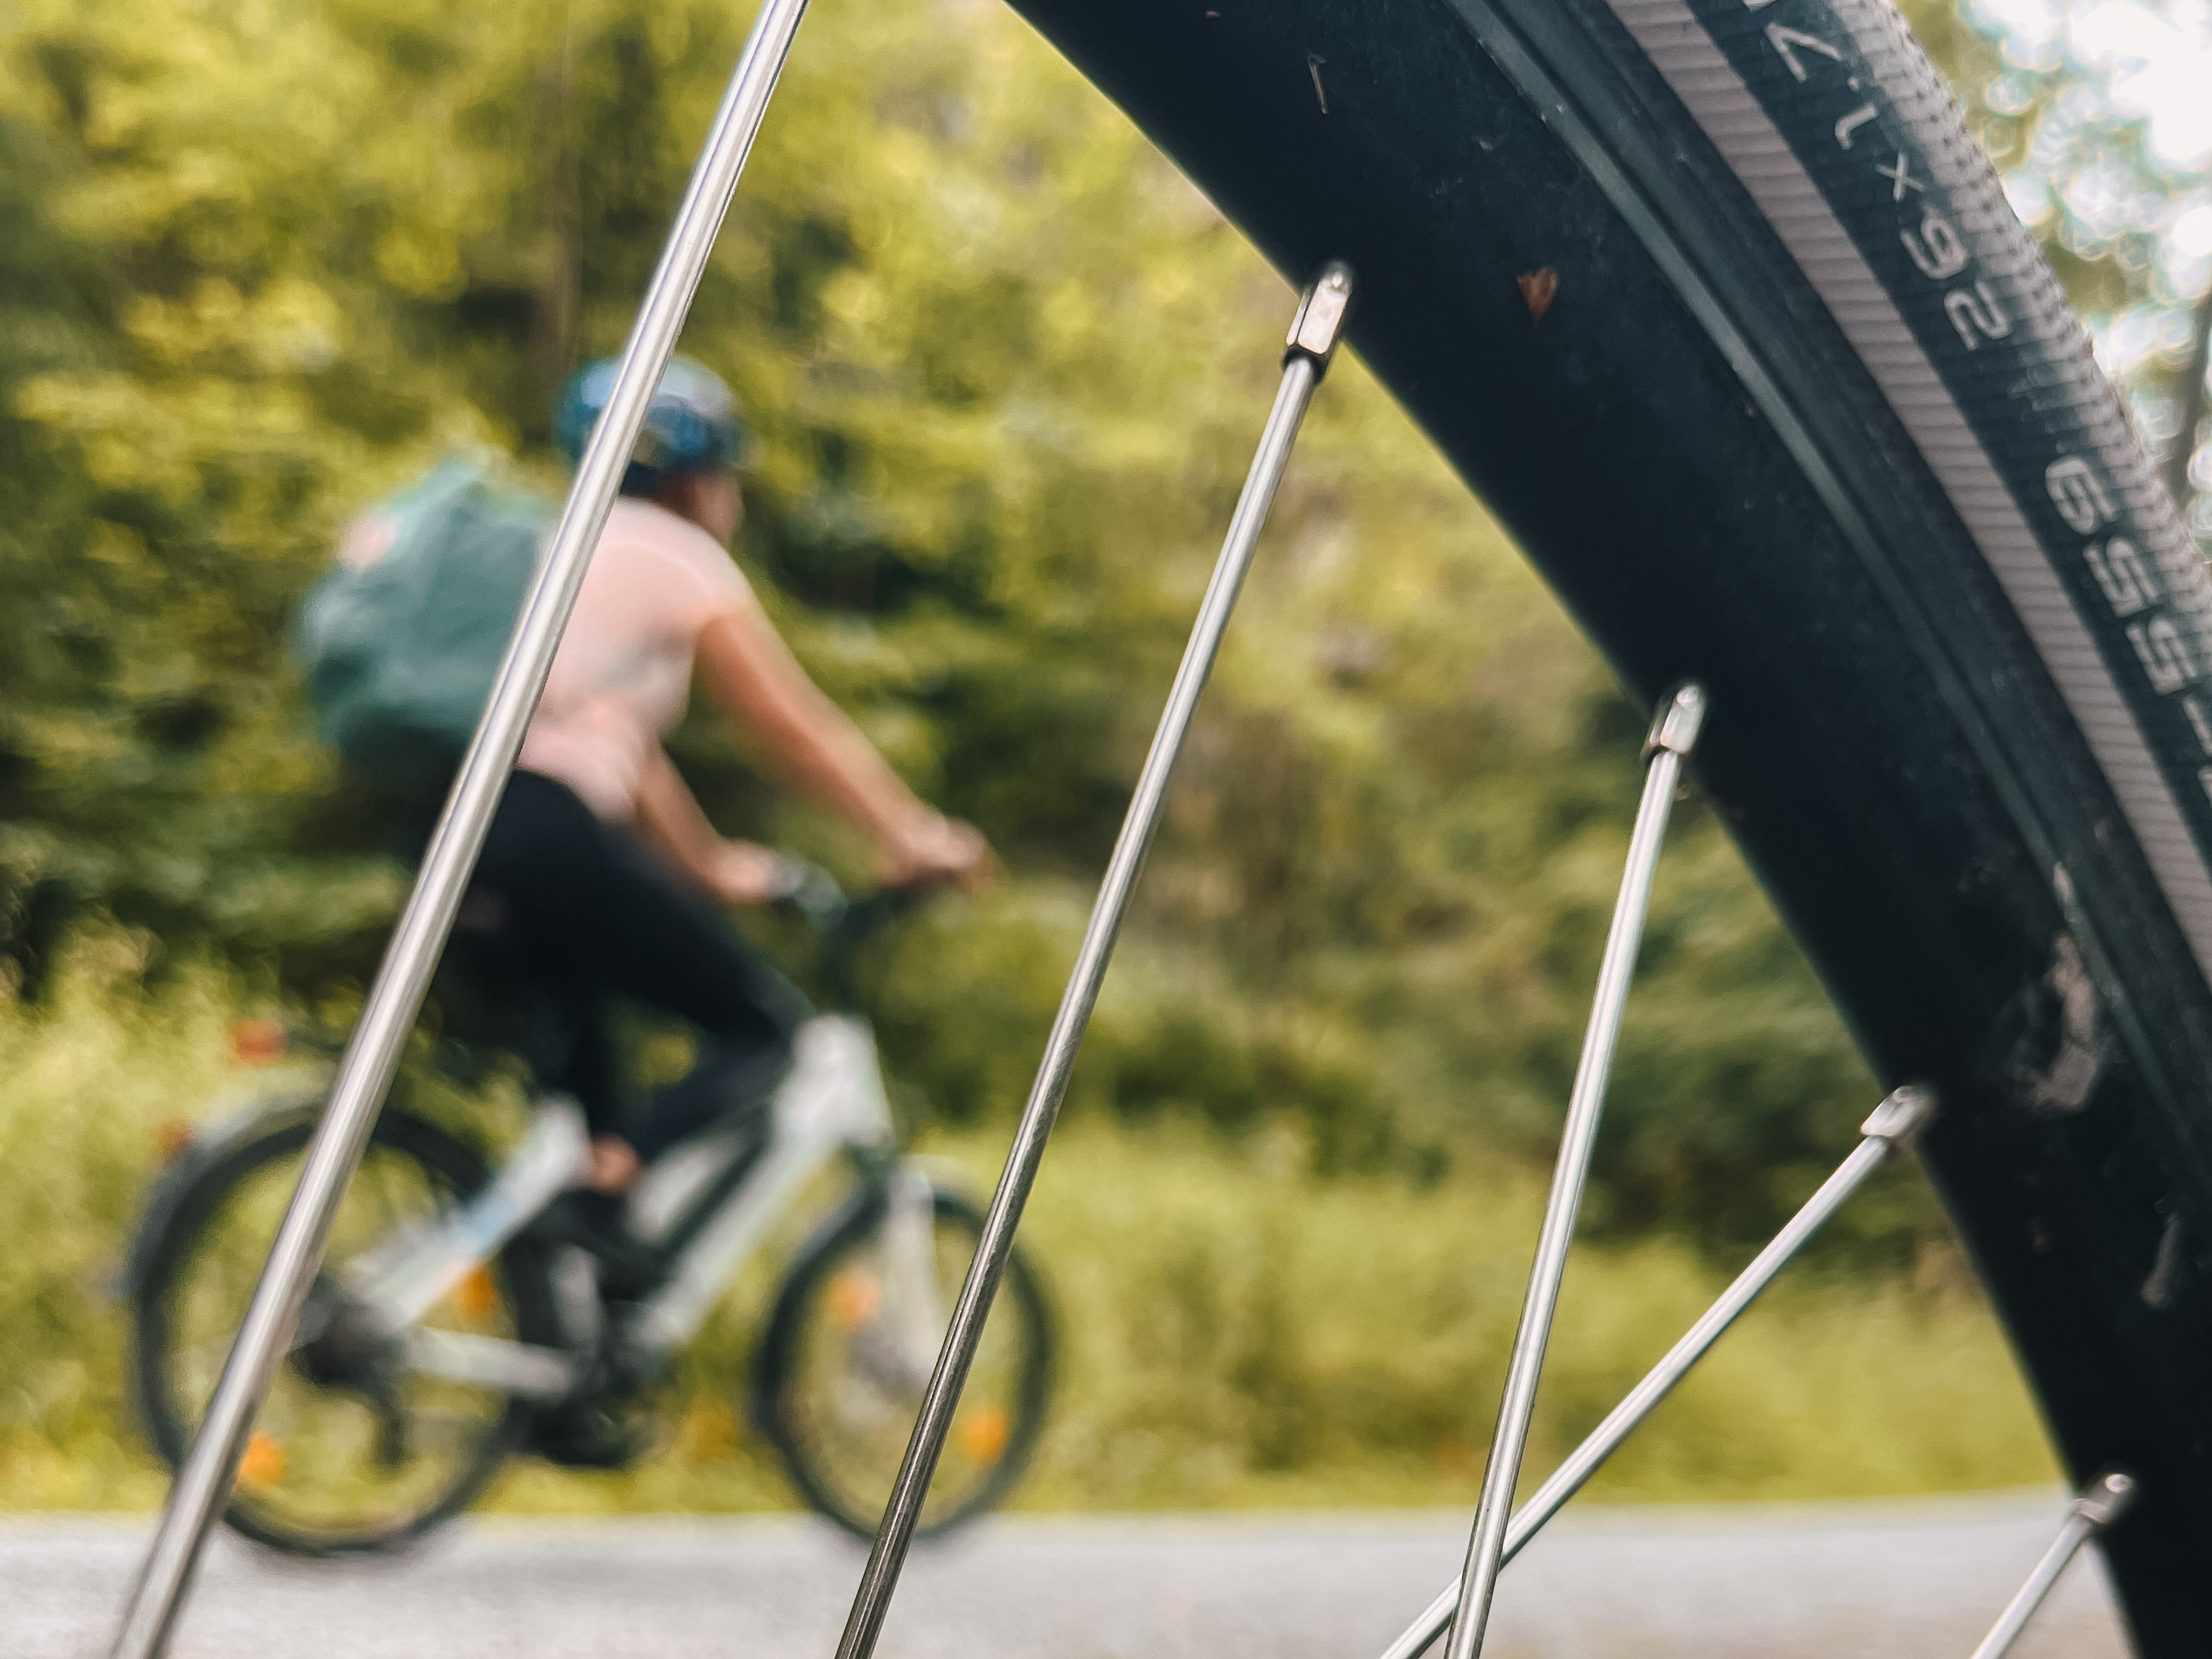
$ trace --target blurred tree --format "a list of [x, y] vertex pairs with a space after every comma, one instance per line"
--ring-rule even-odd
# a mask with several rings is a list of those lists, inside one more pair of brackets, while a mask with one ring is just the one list
[[2212, 7], [2188, 0], [1962, 0], [1956, 25], [1940, 16], [1922, 21], [2025, 223], [2037, 234], [2095, 338], [2100, 362], [2125, 393], [2138, 432], [2165, 460], [2166, 482], [2201, 541], [2212, 537], [2212, 429], [2205, 427], [2208, 331], [2212, 331]]
[[[89, 909], [274, 963], [297, 985], [366, 969], [400, 886], [371, 811], [309, 743], [283, 645], [289, 611], [350, 511], [456, 446], [496, 451], [550, 489], [546, 392], [574, 362], [617, 347], [742, 34], [742, 20], [702, 0], [583, 0], [518, 11], [394, 0], [21, 2], [0, 19], [0, 137], [24, 161], [0, 177], [0, 568], [10, 640], [0, 680], [0, 934], [33, 969]], [[933, 912], [888, 965], [881, 1024], [897, 1068], [949, 1116], [1006, 1113], [1025, 1090], [1093, 875], [1114, 830], [1272, 388], [1287, 292], [1200, 198], [1006, 12], [978, 0], [819, 14], [799, 46], [696, 305], [684, 347], [730, 376], [758, 434], [741, 556], [806, 664], [927, 793], [984, 825], [1014, 873], [989, 902]], [[1449, 1157], [1549, 1155], [1632, 810], [1642, 719], [1463, 489], [1355, 363], [1344, 364], [1313, 416], [1194, 741], [1078, 1084], [1078, 1107], [1290, 1126], [1321, 1167], [1434, 1170]], [[1872, 1087], [1821, 994], [1713, 822], [1689, 812], [1670, 855], [1616, 1089], [1594, 1225], [1662, 1223], [1721, 1244], [1757, 1236], [1851, 1139]], [[704, 719], [678, 733], [678, 750], [717, 819], [851, 866], [857, 849], [755, 779], [741, 744]], [[1861, 1242], [1936, 1224], [1904, 1187], [1895, 1214], [1862, 1210]]]

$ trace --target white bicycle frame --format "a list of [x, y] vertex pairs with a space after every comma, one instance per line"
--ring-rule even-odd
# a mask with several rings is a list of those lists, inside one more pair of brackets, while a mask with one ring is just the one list
[[[562, 1191], [580, 1182], [589, 1146], [582, 1115], [573, 1101], [555, 1095], [543, 1102], [530, 1132], [489, 1186], [436, 1226], [401, 1236], [349, 1263], [342, 1278], [348, 1289], [380, 1312], [391, 1330], [407, 1334], [407, 1367], [415, 1372], [503, 1389], [526, 1399], [556, 1401], [574, 1389], [587, 1356], [579, 1352], [419, 1327], [419, 1322], [443, 1297], [518, 1234]], [[673, 1262], [665, 1283], [645, 1303], [624, 1337], [647, 1363], [678, 1349], [695, 1334], [762, 1237], [800, 1190], [843, 1152], [889, 1157], [896, 1141], [872, 1034], [862, 1021], [832, 1014], [809, 1021], [796, 1036], [793, 1065], [772, 1102], [769, 1141], [752, 1170]], [[901, 1161], [891, 1176], [884, 1232], [886, 1305], [899, 1348], [912, 1351], [925, 1379], [945, 1324], [933, 1263], [931, 1183], [917, 1164]], [[705, 1134], [653, 1164], [631, 1202], [631, 1231], [648, 1245], [665, 1237], [751, 1144], [740, 1131]]]

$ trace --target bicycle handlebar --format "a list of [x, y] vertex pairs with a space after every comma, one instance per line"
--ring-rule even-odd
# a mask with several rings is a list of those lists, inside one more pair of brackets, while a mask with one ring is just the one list
[[805, 860], [781, 854], [785, 876], [770, 902], [791, 906], [812, 924], [823, 939], [818, 972], [824, 1000], [842, 1010], [854, 1006], [854, 963], [862, 945], [948, 884], [927, 880], [872, 889], [855, 897], [848, 896], [830, 872]]

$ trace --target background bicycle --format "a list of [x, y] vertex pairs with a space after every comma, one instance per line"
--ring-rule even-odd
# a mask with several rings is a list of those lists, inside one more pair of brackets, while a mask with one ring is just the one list
[[[618, 1234], [603, 1234], [572, 1211], [586, 1133], [573, 1103], [541, 1096], [528, 1133], [495, 1173], [471, 1143], [398, 1105], [384, 1111], [277, 1389], [263, 1413], [228, 1518], [251, 1538], [307, 1555], [391, 1549], [418, 1538], [465, 1506], [513, 1455], [530, 1450], [577, 1467], [621, 1467], [646, 1444], [653, 1385], [787, 1208], [841, 1156], [854, 1179], [786, 1266], [762, 1326], [749, 1383], [729, 1381], [808, 1503], [850, 1530], [873, 1528], [981, 1223], [976, 1206], [926, 1164], [901, 1157], [866, 1024], [852, 1014], [859, 949], [920, 896], [884, 890], [848, 904], [824, 872], [792, 862], [788, 900], [820, 925], [822, 993], [834, 1009], [803, 1027], [793, 1067], [769, 1106], [678, 1145], [648, 1170]], [[131, 1256], [137, 1393], [148, 1431], [164, 1458], [179, 1460], [222, 1366], [320, 1108], [315, 1091], [257, 1104], [189, 1145], [153, 1193]], [[982, 1361], [987, 1373], [935, 1483], [928, 1526], [940, 1533], [986, 1510], [1018, 1480], [1042, 1426], [1051, 1374], [1051, 1328], [1041, 1287], [1025, 1261], [1015, 1265]]]

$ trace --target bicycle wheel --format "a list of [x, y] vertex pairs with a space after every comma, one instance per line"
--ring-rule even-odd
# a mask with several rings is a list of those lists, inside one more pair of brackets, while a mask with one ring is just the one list
[[[982, 1212], [959, 1194], [932, 1187], [925, 1262], [902, 1248], [886, 1187], [871, 1184], [803, 1249], [780, 1291], [757, 1359], [751, 1413], [808, 1504], [854, 1534], [871, 1537], [884, 1511], [949, 1318], [981, 1235]], [[1003, 1499], [1024, 1471], [1042, 1426], [1050, 1390], [1053, 1339], [1048, 1308], [1033, 1270], [1018, 1249], [1012, 1255], [922, 1513], [917, 1536], [939, 1535], [983, 1513]], [[933, 1283], [916, 1284], [916, 1267], [933, 1275]]]
[[2212, 586], [2058, 290], [1900, 17], [1880, 0], [1013, 0], [1294, 279], [1334, 257], [1357, 267], [1361, 299], [1347, 338], [1517, 538], [1639, 697], [1695, 678], [1712, 696], [1698, 772], [1887, 1082], [1932, 1082], [1946, 1103], [1923, 1151], [2076, 1477], [2118, 1463], [2140, 1477], [2142, 1504], [2105, 1541], [2121, 1602], [2145, 1654], [2212, 1653]]
[[[405, 1230], [432, 1224], [483, 1184], [488, 1172], [475, 1152], [422, 1120], [386, 1110], [334, 1224], [329, 1252], [301, 1317], [301, 1332], [261, 1408], [226, 1517], [236, 1531], [279, 1551], [314, 1557], [402, 1547], [466, 1506], [517, 1445], [528, 1426], [529, 1408], [499, 1389], [416, 1374], [403, 1365], [404, 1344], [383, 1335], [342, 1290], [347, 1261]], [[155, 1449], [173, 1468], [180, 1464], [229, 1351], [300, 1175], [299, 1164], [319, 1115], [319, 1102], [257, 1114], [206, 1140], [157, 1190], [133, 1253], [135, 1376], [139, 1406]], [[550, 1290], [534, 1256], [514, 1248], [460, 1285], [422, 1321], [423, 1327], [535, 1343], [553, 1340]]]

